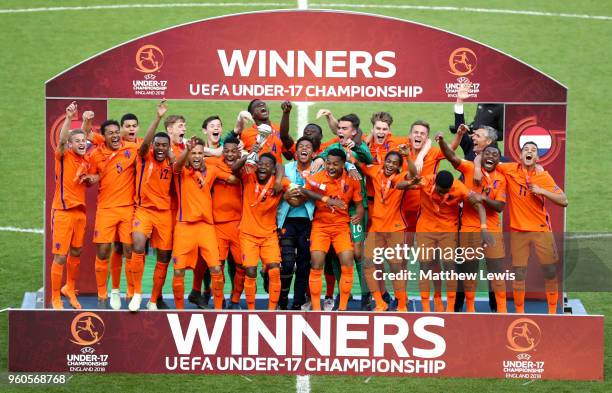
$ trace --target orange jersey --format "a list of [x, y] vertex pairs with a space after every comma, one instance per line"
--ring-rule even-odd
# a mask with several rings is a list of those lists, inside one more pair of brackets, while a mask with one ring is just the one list
[[398, 151], [398, 147], [403, 144], [410, 145], [409, 137], [401, 137], [390, 135], [389, 134], [382, 144], [376, 144], [374, 141], [374, 136], [368, 146], [371, 154], [373, 158], [373, 164], [383, 164], [385, 159], [386, 154], [390, 151]]
[[[243, 181], [243, 202], [242, 219], [240, 225], [240, 231], [253, 236], [263, 238], [268, 237], [275, 232], [277, 228], [276, 219], [277, 207], [283, 194], [273, 195], [273, 187], [275, 180], [275, 176], [271, 176], [265, 185], [259, 184], [253, 167], [247, 167], [243, 172], [242, 183]], [[291, 183], [285, 176], [282, 180], [283, 190], [286, 191], [289, 187]]]
[[469, 191], [467, 187], [458, 180], [454, 180], [451, 188], [448, 193], [442, 196], [435, 191], [435, 175], [424, 176], [421, 180], [420, 193], [420, 201], [421, 205], [416, 230], [418, 232], [446, 232], [450, 233], [457, 232], [458, 228], [459, 203], [463, 202], [467, 198]]
[[212, 209], [211, 187], [216, 178], [221, 178], [228, 179], [228, 176], [218, 171], [216, 165], [206, 165], [203, 171], [185, 167], [181, 172], [175, 174], [175, 187], [177, 191], [177, 199], [178, 203], [177, 212], [177, 221], [182, 222], [195, 222], [202, 221], [208, 224], [214, 224]]
[[[423, 160], [423, 167], [420, 176], [434, 175], [437, 173], [440, 161], [445, 158], [439, 147], [432, 146]], [[419, 199], [421, 194], [419, 190], [408, 190], [405, 194], [404, 201], [402, 205], [402, 210], [415, 211], [419, 210], [420, 204]], [[411, 151], [409, 157], [412, 161], [416, 160], [418, 154], [416, 154]]]
[[[473, 181], [474, 175], [474, 163], [467, 160], [462, 160], [461, 164], [457, 168], [463, 175], [463, 182], [470, 190], [476, 193], [485, 195], [492, 200], [506, 202], [506, 180], [503, 174], [496, 170], [490, 173], [481, 168], [483, 175], [480, 187], [476, 186]], [[480, 219], [478, 213], [470, 203], [464, 203], [461, 219], [461, 231], [480, 231]], [[494, 232], [500, 232], [501, 230], [499, 219], [499, 212], [488, 207], [483, 203], [486, 213], [488, 230]]]
[[[214, 223], [222, 223], [241, 220], [242, 215], [242, 185], [239, 183], [235, 184], [231, 184], [221, 179], [216, 179], [213, 185], [213, 191], [212, 198]], [[217, 159], [215, 164], [220, 172], [228, 175], [232, 175], [232, 170], [223, 159]]]
[[401, 214], [400, 206], [404, 191], [394, 188], [398, 183], [406, 178], [406, 171], [387, 177], [384, 173], [383, 165], [362, 165], [361, 169], [371, 181], [374, 192], [374, 201], [370, 215], [372, 222], [369, 232], [390, 232], [403, 231], [406, 227]]
[[[282, 163], [282, 152], [285, 150], [281, 141], [280, 136], [279, 125], [273, 123], [269, 123], [273, 131], [271, 135], [270, 134], [264, 143], [263, 142], [262, 148], [258, 154], [261, 156], [262, 154], [270, 152], [274, 155], [278, 163]], [[259, 133], [257, 129], [257, 125], [253, 124], [251, 127], [242, 131], [240, 138], [243, 142], [246, 150], [250, 151], [252, 147], [256, 144]]]
[[[97, 145], [101, 145], [105, 144], [105, 138], [102, 134], [95, 132], [94, 132], [91, 140], [92, 144]], [[139, 149], [145, 139], [143, 138], [137, 137], [134, 143], [136, 144]], [[126, 140], [122, 138], [125, 142], [130, 142]]]
[[339, 179], [332, 179], [325, 170], [311, 176], [306, 183], [305, 188], [329, 197], [335, 197], [341, 199], [346, 205], [347, 209], [340, 209], [336, 208], [332, 210], [323, 202], [319, 200], [315, 202], [315, 210], [313, 222], [313, 226], [328, 226], [345, 225], [349, 223], [350, 219], [348, 212], [348, 207], [351, 201], [358, 203], [362, 201], [360, 182], [349, 177], [345, 170]]
[[67, 210], [79, 206], [85, 206], [85, 196], [86, 184], [79, 184], [79, 178], [81, 174], [87, 174], [89, 171], [89, 162], [87, 157], [82, 157], [67, 148], [62, 155], [57, 150], [55, 153], [55, 190], [52, 208], [60, 210]]
[[138, 156], [136, 163], [136, 182], [135, 205], [160, 210], [166, 210], [170, 209], [171, 198], [170, 197], [170, 189], [172, 182], [173, 169], [167, 160], [160, 162], [155, 159], [152, 149], [143, 157]]
[[506, 176], [509, 205], [510, 227], [512, 231], [547, 232], [551, 232], [551, 224], [549, 215], [545, 207], [545, 197], [536, 195], [529, 191], [529, 184], [535, 184], [551, 192], [560, 194], [562, 192], [548, 172], [537, 174], [535, 169], [528, 173], [520, 163], [500, 163], [497, 168], [501, 172]]
[[134, 204], [135, 181], [135, 172], [134, 167], [135, 161], [138, 156], [137, 151], [137, 144], [130, 142], [122, 142], [120, 148], [116, 150], [112, 150], [103, 145], [98, 146], [91, 154], [90, 160], [93, 172], [100, 175], [100, 184], [97, 201], [97, 208], [107, 208], [127, 206]]

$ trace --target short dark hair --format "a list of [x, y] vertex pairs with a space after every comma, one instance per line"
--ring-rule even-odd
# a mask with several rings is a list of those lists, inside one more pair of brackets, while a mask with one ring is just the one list
[[347, 156], [346, 158], [346, 154], [342, 149], [336, 148], [334, 148], [328, 151], [328, 157], [333, 156], [341, 158], [342, 162], [346, 162]]
[[305, 136], [301, 136], [296, 142], [295, 146], [297, 147], [302, 141], [306, 141], [310, 143], [314, 150], [314, 141], [310, 138]]
[[169, 135], [165, 132], [157, 132], [154, 136], [154, 138], [152, 139], [159, 138], [164, 138], [168, 139], [169, 142], [170, 140], [170, 139]]
[[451, 172], [444, 170], [442, 170], [436, 175], [435, 182], [438, 186], [444, 189], [447, 189], [451, 187], [453, 183], [454, 179], [454, 178]]
[[315, 123], [309, 123], [303, 128], [305, 129], [310, 127], [314, 127], [315, 128], [322, 134], [323, 132], [322, 128], [317, 124]]
[[419, 125], [424, 127], [427, 128], [427, 132], [429, 135], [430, 129], [430, 125], [428, 122], [421, 120], [417, 120], [413, 122], [410, 127], [409, 132], [411, 132], [414, 126]]
[[272, 153], [268, 152], [267, 152], [263, 154], [259, 157], [259, 161], [260, 160], [263, 158], [268, 158], [272, 160], [274, 166], [275, 166], [277, 162], [276, 158]]
[[[494, 143], [487, 145], [483, 150], [483, 151], [489, 148], [496, 149], [501, 157], [501, 151], [498, 146]], [[528, 141], [527, 143], [529, 143]], [[537, 145], [536, 146], [537, 148]]]
[[192, 140], [194, 140], [195, 144], [195, 146], [200, 145], [204, 147], [206, 146], [204, 140], [201, 138], [197, 137], [193, 137]]
[[247, 107], [247, 111], [252, 114], [252, 110], [255, 103], [255, 102], [260, 101], [262, 101], [259, 99], [254, 99], [250, 101]]
[[208, 124], [214, 120], [219, 120], [222, 124], [222, 122], [219, 116], [217, 115], [212, 115], [214, 116], [209, 116], [209, 117], [205, 119], [202, 125], [203, 130], [204, 129], [207, 128]]
[[122, 127], [124, 123], [124, 122], [128, 120], [136, 120], [136, 121], [138, 125], [139, 121], [136, 115], [132, 113], [127, 113], [122, 116], [120, 122]]
[[100, 132], [103, 136], [105, 134], [106, 128], [106, 127], [110, 125], [114, 125], [118, 127], [119, 128], [121, 128], [119, 123], [115, 120], [113, 119], [109, 119], [105, 121], [100, 125]]
[[239, 139], [234, 136], [231, 135], [224, 139], [223, 143], [226, 144], [234, 144], [239, 145], [240, 143]]
[[351, 122], [353, 127], [355, 130], [359, 129], [360, 124], [360, 120], [358, 116], [356, 114], [350, 113], [352, 114], [345, 115], [338, 119], [338, 121], [346, 121]]
[[393, 155], [397, 156], [399, 159], [399, 163], [400, 167], [403, 166], [403, 158], [401, 154], [397, 151], [390, 151], [386, 154], [385, 159], [386, 160], [389, 156]]
[[535, 146], [537, 150], [538, 149], [539, 149], [538, 145], [533, 141], [529, 141], [525, 142], [521, 147], [521, 151], [526, 145], [530, 144]]

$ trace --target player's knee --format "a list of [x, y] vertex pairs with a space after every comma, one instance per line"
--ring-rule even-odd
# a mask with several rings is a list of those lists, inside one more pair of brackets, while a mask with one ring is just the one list
[[113, 248], [115, 252], [119, 254], [123, 254], [123, 244], [120, 242], [114, 242], [113, 244]]
[[66, 263], [67, 257], [64, 255], [62, 255], [54, 254], [54, 263], [62, 265]]
[[[132, 250], [132, 245], [128, 244], [123, 244], [123, 256], [126, 258], [131, 258]], [[143, 253], [144, 251], [144, 246], [143, 248]]]
[[174, 276], [177, 277], [184, 277], [185, 273], [185, 270], [183, 269], [174, 269]]
[[552, 264], [550, 265], [543, 265], [543, 270], [544, 278], [548, 280], [556, 279], [557, 273], [556, 265]]
[[161, 263], [165, 263], [166, 264], [170, 262], [172, 251], [170, 250], [158, 250], [157, 253], [157, 261]]
[[526, 276], [526, 267], [515, 267], [514, 270], [515, 276], [515, 280], [520, 281], [524, 281]]
[[110, 257], [111, 249], [111, 244], [105, 243], [98, 243], [96, 249], [96, 253], [98, 258], [102, 260], [106, 260]]
[[210, 274], [213, 275], [220, 274], [222, 270], [221, 267], [222, 266], [211, 266], [210, 268], [209, 266]]
[[80, 247], [71, 247], [69, 251], [70, 255], [73, 257], [80, 257], [82, 250], [82, 248]]
[[245, 268], [245, 273], [247, 277], [252, 278], [256, 278], [257, 272], [257, 268], [254, 266], [250, 266]]

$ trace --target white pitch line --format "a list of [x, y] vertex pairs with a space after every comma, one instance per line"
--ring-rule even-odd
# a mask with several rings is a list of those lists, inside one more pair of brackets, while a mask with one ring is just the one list
[[298, 0], [297, 3], [298, 10], [299, 9], [308, 9], [309, 7], [308, 0]]
[[20, 228], [10, 226], [8, 227], [0, 227], [0, 231], [11, 232], [26, 233], [30, 233], [43, 234], [45, 230], [41, 229]]
[[296, 393], [310, 393], [310, 380], [308, 375], [298, 375], [296, 379]]
[[507, 14], [518, 15], [541, 16], [552, 17], [575, 18], [583, 19], [606, 20], [612, 20], [612, 16], [593, 15], [583, 14], [556, 13], [548, 12], [521, 10], [499, 9], [464, 7], [440, 6], [401, 5], [403, 4], [389, 5], [359, 4], [331, 3], [312, 3], [310, 7], [322, 7], [329, 8], [338, 7], [354, 8], [401, 9], [407, 9], [433, 11], [471, 12], [478, 13], [488, 13]]
[[297, 110], [297, 133], [298, 137], [302, 137], [304, 128], [309, 122], [308, 118], [309, 114], [309, 108], [312, 104], [312, 102], [294, 102]]
[[[322, 7], [329, 8], [333, 7], [383, 9], [407, 9], [431, 11], [485, 13], [519, 15], [553, 17], [587, 19], [596, 20], [612, 20], [612, 16], [580, 14], [561, 13], [521, 10], [464, 7], [442, 6], [426, 6], [402, 4], [392, 5], [356, 4], [334, 3], [315, 3], [309, 5], [312, 7]], [[264, 2], [252, 3], [237, 3], [175, 3], [153, 4], [128, 4], [106, 5], [80, 6], [48, 7], [8, 9], [0, 9], [0, 14], [43, 12], [118, 9], [147, 8], [186, 8], [209, 7], [239, 7], [243, 6], [260, 7], [287, 7], [291, 4], [283, 3], [268, 3]], [[307, 1], [299, 0], [298, 6], [299, 8], [304, 1], [308, 7]]]
[[176, 3], [154, 4], [127, 4], [105, 5], [79, 6], [49, 7], [10, 9], [0, 9], [0, 14], [5, 13], [20, 13], [43, 12], [66, 11], [100, 10], [117, 9], [146, 8], [179, 8], [212, 7], [239, 7], [243, 6], [262, 7], [266, 7], [270, 6], [275, 7], [287, 7], [291, 4], [283, 3], [276, 3], [256, 2], [250, 3]]
[[569, 239], [593, 239], [604, 238], [608, 238], [612, 237], [612, 233], [608, 233], [590, 234], [581, 234], [577, 233], [575, 234], [567, 235], [566, 238]]

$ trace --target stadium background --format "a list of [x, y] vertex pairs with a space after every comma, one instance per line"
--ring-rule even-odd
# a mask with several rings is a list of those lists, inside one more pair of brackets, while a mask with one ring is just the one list
[[[235, 2], [197, 3], [144, 0], [140, 1], [119, 0], [95, 3], [74, 1], [5, 1], [0, 4], [0, 19], [3, 34], [0, 62], [1, 76], [0, 113], [5, 123], [0, 135], [3, 152], [0, 156], [0, 207], [0, 308], [19, 307], [24, 291], [36, 291], [42, 284], [42, 235], [36, 231], [43, 227], [44, 169], [44, 82], [65, 69], [99, 52], [136, 37], [179, 24], [220, 15], [267, 9], [296, 8], [297, 2]], [[608, 97], [612, 79], [612, 68], [609, 42], [612, 38], [612, 1], [577, 1], [563, 5], [550, 1], [396, 1], [363, 1], [350, 5], [310, 2], [310, 8], [343, 9], [391, 16], [422, 23], [460, 34], [500, 50], [531, 65], [569, 87], [566, 191], [570, 202], [567, 217], [567, 230], [571, 232], [610, 232], [612, 228], [612, 183], [610, 151], [612, 145], [606, 126], [612, 122], [612, 100]], [[493, 380], [419, 379], [340, 377], [310, 377], [311, 391], [394, 391], [485, 390], [512, 391], [523, 388], [533, 391], [566, 390], [610, 391], [611, 383], [532, 382]], [[146, 386], [169, 390], [203, 389], [221, 391], [291, 391], [296, 389], [296, 378], [287, 376], [211, 376], [77, 375], [66, 388], [107, 391], [111, 384], [124, 391], [141, 390]], [[309, 121], [313, 120], [317, 110], [326, 106], [337, 115], [355, 111], [362, 119], [363, 128], [367, 130], [370, 113], [379, 110], [389, 111], [395, 118], [393, 129], [396, 134], [405, 135], [409, 124], [417, 118], [428, 119], [434, 132], [446, 131], [452, 122], [452, 104], [350, 104], [316, 104], [309, 108]], [[199, 134], [202, 120], [210, 114], [220, 114], [229, 130], [238, 111], [247, 107], [245, 102], [224, 103], [175, 101], [169, 103], [169, 113], [182, 113], [187, 117], [188, 135]], [[155, 101], [115, 101], [110, 104], [108, 117], [117, 118], [128, 111], [138, 114], [143, 133], [154, 113]], [[611, 293], [591, 292], [569, 294], [581, 299], [589, 313], [612, 316]], [[8, 325], [5, 312], [0, 317], [0, 373], [7, 370]], [[605, 370], [608, 375], [611, 368], [610, 321], [606, 320]], [[280, 103], [270, 102], [271, 120], [280, 120]], [[467, 119], [474, 114], [474, 104], [465, 107]], [[297, 115], [295, 110], [292, 117], [294, 133]], [[38, 10], [13, 12], [25, 8]]]

